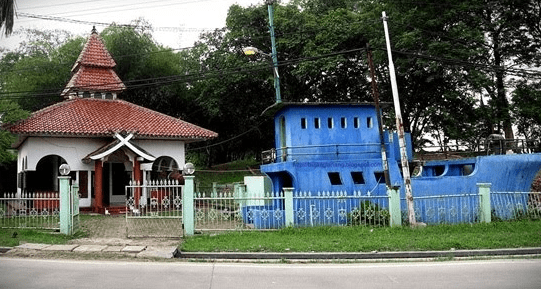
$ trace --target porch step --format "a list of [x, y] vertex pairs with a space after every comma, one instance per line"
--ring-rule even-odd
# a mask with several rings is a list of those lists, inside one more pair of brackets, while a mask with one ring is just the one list
[[[126, 214], [127, 210], [128, 209], [124, 206], [115, 206], [113, 207], [106, 207], [107, 210], [109, 214], [114, 215]], [[106, 211], [102, 212], [105, 213], [105, 212]]]
[[80, 212], [84, 213], [88, 213], [92, 212], [92, 207], [81, 207], [79, 208]]
[[[105, 207], [103, 208], [98, 212], [97, 213], [101, 214], [105, 214], [105, 210], [107, 210], [108, 214], [113, 215], [117, 215], [124, 214], [128, 211], [127, 210], [125, 206], [113, 206], [109, 207]], [[80, 212], [83, 213], [91, 213], [93, 212], [93, 208], [91, 207], [82, 207], [84, 208], [80, 208]]]

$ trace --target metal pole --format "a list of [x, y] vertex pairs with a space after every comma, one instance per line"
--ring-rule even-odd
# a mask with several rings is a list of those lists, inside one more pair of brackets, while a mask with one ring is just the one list
[[390, 180], [388, 162], [386, 152], [384, 137], [383, 132], [383, 125], [380, 106], [379, 97], [379, 93], [377, 87], [375, 76], [375, 71], [373, 63], [372, 54], [369, 46], [367, 43], [367, 54], [368, 62], [370, 70], [371, 82], [373, 97], [376, 109], [377, 117], [379, 132], [381, 151], [381, 155], [385, 181], [388, 190], [391, 189], [391, 185]]
[[274, 85], [276, 93], [276, 103], [282, 103], [281, 97], [280, 86], [280, 82], [278, 70], [278, 62], [277, 57], [275, 37], [273, 19], [274, 18], [273, 13], [274, 15], [273, 6], [274, 0], [267, 0], [268, 7], [269, 21], [269, 26], [271, 37], [272, 52], [272, 56], [274, 76]]
[[389, 33], [388, 31], [386, 14], [383, 10], [382, 16], [384, 27], [389, 63], [389, 71], [391, 82], [394, 106], [396, 118], [396, 123], [399, 140], [400, 153], [406, 198], [406, 202], [408, 210], [408, 220], [412, 226], [418, 225], [417, 224], [415, 217], [413, 200], [410, 174], [406, 148], [405, 136], [398, 93], [394, 64], [392, 58]]

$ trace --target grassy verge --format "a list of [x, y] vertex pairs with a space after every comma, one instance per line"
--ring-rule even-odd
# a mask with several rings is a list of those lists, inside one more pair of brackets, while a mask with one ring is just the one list
[[235, 232], [213, 235], [205, 234], [186, 238], [180, 247], [181, 251], [198, 251], [203, 252], [226, 251], [253, 252], [360, 252], [383, 251], [410, 251], [464, 249], [483, 249], [506, 248], [533, 247], [541, 246], [541, 221], [522, 220], [513, 222], [496, 222], [485, 224], [440, 225], [414, 229], [407, 227], [392, 228], [348, 227], [287, 228], [276, 231], [255, 231]]
[[45, 231], [46, 230], [24, 229], [0, 229], [0, 246], [5, 247], [12, 247], [17, 246], [23, 243], [31, 243], [54, 244], [66, 244], [69, 240], [82, 237], [86, 234], [83, 232], [79, 232], [72, 236], [63, 235], [57, 232]]
[[67, 236], [51, 230], [25, 229], [0, 229], [0, 246], [5, 247], [12, 247], [17, 246], [23, 243], [31, 243], [54, 244], [66, 244], [69, 240], [86, 237], [89, 235], [85, 231], [85, 220], [98, 220], [105, 217], [103, 216], [98, 216], [80, 215], [80, 220], [81, 226], [80, 231], [72, 236]]

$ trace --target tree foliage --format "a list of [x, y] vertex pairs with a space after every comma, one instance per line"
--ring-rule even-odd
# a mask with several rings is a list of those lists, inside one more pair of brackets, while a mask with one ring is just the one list
[[0, 100], [0, 126], [2, 127], [0, 130], [0, 165], [14, 160], [18, 157], [10, 150], [12, 144], [15, 140], [15, 137], [8, 131], [4, 128], [11, 124], [12, 124], [21, 119], [28, 118], [29, 112], [22, 110], [16, 102], [5, 100]]
[[[540, 125], [538, 109], [540, 73], [534, 69], [541, 64], [540, 1], [434, 0], [407, 1], [401, 0], [292, 0], [283, 5], [274, 4], [275, 27], [282, 99], [291, 102], [359, 102], [372, 100], [366, 53], [368, 46], [373, 52], [378, 87], [382, 102], [392, 102], [386, 45], [380, 12], [386, 11], [405, 128], [411, 132], [416, 146], [432, 143], [442, 145], [454, 142], [477, 142], [492, 132], [493, 128], [503, 130], [508, 138], [513, 137], [513, 124], [518, 128], [518, 134], [537, 138]], [[268, 56], [260, 55], [250, 58], [243, 55], [242, 47], [253, 46], [267, 53], [271, 52], [267, 4], [246, 7], [230, 6], [225, 28], [202, 34], [194, 47], [175, 51], [160, 46], [153, 40], [151, 26], [139, 18], [132, 27], [111, 26], [100, 33], [117, 64], [117, 72], [128, 88], [121, 98], [194, 123], [218, 132], [221, 137], [209, 144], [195, 144], [190, 147], [195, 154], [201, 153], [209, 163], [223, 162], [256, 154], [273, 146], [273, 127], [270, 116], [260, 114], [275, 101], [272, 64]], [[2, 95], [12, 95], [24, 108], [34, 110], [55, 100], [53, 91], [60, 91], [69, 78], [69, 70], [80, 51], [84, 39], [72, 38], [60, 45], [51, 34], [36, 34], [36, 38], [28, 42], [26, 49], [5, 54], [0, 63]], [[389, 128], [393, 130], [392, 111], [389, 107], [383, 111]]]
[[15, 11], [15, 0], [0, 0], [0, 29], [3, 28], [5, 36], [7, 36], [11, 34], [13, 30]]
[[516, 121], [517, 130], [528, 139], [532, 139], [537, 140], [541, 139], [541, 82], [527, 83], [523, 81], [519, 83], [513, 93], [513, 110]]
[[0, 71], [2, 75], [0, 86], [2, 98], [16, 101], [25, 110], [34, 111], [61, 100], [60, 93], [71, 76], [70, 72], [84, 44], [84, 39], [80, 37], [72, 38], [69, 33], [56, 30], [52, 31], [26, 30], [27, 41], [22, 42], [19, 48], [15, 51], [6, 53], [0, 62]]

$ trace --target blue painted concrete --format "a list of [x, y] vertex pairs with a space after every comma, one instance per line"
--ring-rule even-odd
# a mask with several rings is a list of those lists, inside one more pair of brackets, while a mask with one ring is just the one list
[[[280, 191], [285, 187], [294, 187], [296, 191], [309, 193], [345, 191], [350, 195], [357, 191], [364, 195], [383, 196], [387, 193], [384, 179], [377, 119], [374, 104], [285, 104], [275, 112], [275, 143], [277, 155], [275, 162], [261, 166], [261, 170], [271, 178], [274, 191]], [[535, 175], [541, 168], [541, 154], [516, 154], [514, 155], [494, 155], [452, 160], [425, 162], [420, 176], [412, 177], [412, 188], [414, 197], [441, 195], [456, 195], [468, 193], [477, 193], [477, 183], [492, 183], [491, 191], [529, 191]], [[384, 137], [392, 185], [400, 188], [401, 197], [404, 197], [403, 182], [400, 166], [400, 157], [397, 134], [385, 132]], [[410, 135], [406, 134], [408, 157], [412, 161], [412, 148]], [[475, 200], [470, 200], [467, 205], [472, 211], [478, 205]], [[300, 209], [299, 205], [295, 203], [295, 210]]]

